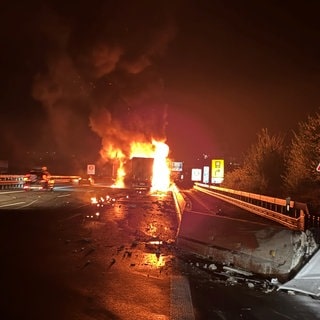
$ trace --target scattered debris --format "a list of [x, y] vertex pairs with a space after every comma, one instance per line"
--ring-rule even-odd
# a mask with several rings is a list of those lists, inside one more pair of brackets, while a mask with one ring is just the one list
[[228, 278], [227, 277], [226, 284], [229, 284], [234, 285], [238, 283], [237, 279], [231, 276]]
[[208, 270], [217, 270], [217, 266], [214, 264], [209, 264], [208, 268], [207, 266]]
[[205, 260], [198, 256], [194, 255], [186, 254], [182, 252], [177, 251], [176, 253], [179, 260], [184, 261], [186, 269], [187, 274], [198, 278], [203, 276], [205, 278], [209, 277], [207, 281], [223, 283], [230, 286], [246, 286], [251, 289], [261, 290], [265, 293], [269, 293], [274, 291], [277, 287], [277, 282], [273, 279], [264, 278], [260, 276], [244, 270], [235, 268], [231, 266], [222, 265], [211, 263], [207, 260]]
[[84, 243], [91, 243], [92, 240], [89, 238], [83, 238], [79, 240], [79, 242]]
[[132, 252], [127, 250], [123, 253], [123, 259], [127, 257], [128, 258], [130, 258], [132, 256]]
[[91, 265], [91, 261], [89, 260], [87, 260], [82, 269], [83, 269], [89, 265], [90, 263]]
[[124, 249], [126, 247], [124, 245], [120, 245], [122, 246], [118, 247], [117, 252], [118, 253]]
[[235, 268], [234, 268], [227, 266], [223, 266], [223, 269], [227, 271], [228, 272], [236, 273], [246, 276], [252, 276], [254, 275], [250, 272], [247, 272], [247, 271]]
[[95, 250], [95, 248], [90, 248], [86, 254], [84, 255], [87, 256], [94, 252]]
[[138, 244], [138, 240], [137, 242], [136, 240], [132, 242], [131, 247], [131, 248], [135, 248]]
[[114, 258], [113, 257], [107, 268], [108, 271], [116, 262], [116, 259]]

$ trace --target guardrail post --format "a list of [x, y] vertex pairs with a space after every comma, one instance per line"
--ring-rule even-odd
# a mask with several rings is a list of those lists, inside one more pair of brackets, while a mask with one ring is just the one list
[[298, 220], [298, 224], [299, 230], [304, 231], [305, 231], [305, 214], [303, 210], [304, 209], [300, 209], [300, 216]]

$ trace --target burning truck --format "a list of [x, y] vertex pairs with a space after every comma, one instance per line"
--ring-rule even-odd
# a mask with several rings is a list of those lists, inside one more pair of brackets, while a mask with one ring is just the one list
[[116, 187], [121, 188], [125, 187], [138, 189], [149, 190], [152, 192], [167, 192], [170, 187], [170, 160], [166, 157], [168, 156], [169, 148], [164, 142], [153, 141], [153, 144], [136, 143], [132, 143], [130, 156], [128, 159], [124, 156], [120, 157], [119, 154], [123, 155], [123, 152], [112, 152], [118, 156], [113, 161], [112, 175], [115, 182], [113, 186]]
[[137, 189], [150, 190], [152, 187], [153, 174], [154, 158], [140, 157], [133, 157], [131, 160], [131, 172], [129, 176], [129, 181], [131, 188]]

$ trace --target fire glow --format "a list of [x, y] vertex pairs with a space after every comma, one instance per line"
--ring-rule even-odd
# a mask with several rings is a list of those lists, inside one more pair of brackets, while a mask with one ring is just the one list
[[[168, 156], [169, 154], [169, 147], [165, 142], [153, 140], [152, 143], [140, 142], [132, 142], [130, 145], [130, 154], [129, 159], [135, 157], [154, 158], [153, 164], [152, 181], [151, 192], [165, 192], [169, 190], [170, 186], [170, 173]], [[125, 179], [126, 175], [125, 164], [127, 160], [123, 153], [119, 150], [115, 152], [114, 150], [110, 149], [108, 153], [113, 156], [114, 161], [116, 161], [116, 172], [113, 173], [117, 176], [115, 182], [113, 186], [120, 188], [125, 186]]]
[[158, 191], [163, 192], [168, 191], [168, 190], [170, 186], [170, 173], [169, 166], [167, 158], [169, 153], [169, 149], [168, 145], [162, 142], [158, 142], [154, 141], [155, 149], [154, 156], [153, 154], [154, 161], [153, 170], [152, 187], [151, 191]]
[[164, 192], [169, 190], [170, 184], [170, 172], [167, 158], [169, 153], [169, 148], [167, 144], [163, 142], [154, 140], [150, 143], [133, 143], [131, 147], [132, 152], [131, 153], [130, 158], [135, 157], [149, 157], [154, 159], [153, 170], [152, 183], [151, 192]]

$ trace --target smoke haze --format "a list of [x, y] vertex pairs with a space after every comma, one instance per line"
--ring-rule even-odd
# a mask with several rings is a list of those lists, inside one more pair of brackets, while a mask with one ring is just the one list
[[153, 65], [153, 61], [165, 54], [167, 46], [174, 37], [176, 32], [172, 21], [167, 14], [156, 12], [154, 9], [145, 16], [146, 21], [139, 21], [137, 15], [137, 6], [132, 4], [126, 5], [113, 3], [112, 11], [104, 4], [99, 2], [100, 6], [72, 20], [68, 19], [68, 7], [62, 12], [55, 11], [53, 7], [46, 7], [41, 20], [46, 20], [42, 31], [50, 44], [50, 48], [47, 52], [46, 68], [35, 76], [32, 93], [34, 98], [40, 102], [46, 113], [48, 130], [53, 136], [54, 144], [59, 152], [66, 153], [75, 150], [79, 151], [87, 147], [92, 152], [91, 148], [85, 144], [89, 127], [101, 140], [101, 149], [96, 151], [96, 155], [106, 155], [102, 150], [119, 149], [128, 157], [130, 141], [152, 142], [152, 138], [165, 140], [166, 136], [167, 115], [163, 80]]

